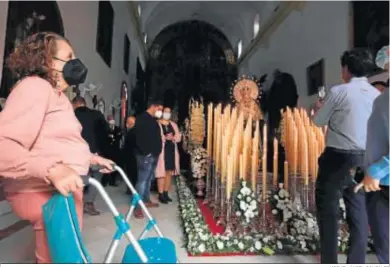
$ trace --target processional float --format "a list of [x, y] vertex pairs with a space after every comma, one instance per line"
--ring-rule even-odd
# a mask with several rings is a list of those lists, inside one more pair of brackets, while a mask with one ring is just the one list
[[[209, 165], [206, 183], [206, 196], [204, 201], [213, 211], [217, 223], [225, 227], [225, 234], [239, 234], [244, 231], [267, 232], [278, 230], [271, 214], [269, 204], [269, 197], [271, 192], [281, 187], [287, 190], [293, 198], [293, 203], [302, 203], [303, 208], [312, 209], [314, 205], [314, 185], [318, 170], [317, 160], [324, 148], [324, 134], [323, 129], [314, 126], [304, 109], [293, 109], [287, 108], [281, 111], [282, 118], [279, 133], [279, 140], [275, 137], [273, 141], [273, 169], [270, 173], [267, 169], [268, 132], [266, 123], [262, 129], [263, 133], [261, 138], [260, 131], [262, 115], [258, 101], [260, 97], [260, 87], [255, 79], [243, 76], [231, 87], [231, 96], [235, 105], [209, 104], [207, 108], [207, 150]], [[259, 204], [259, 211], [249, 225], [238, 218], [235, 198], [243, 180], [249, 185]], [[279, 183], [278, 175], [279, 141], [285, 150], [286, 158], [284, 165], [284, 173], [283, 182]]]

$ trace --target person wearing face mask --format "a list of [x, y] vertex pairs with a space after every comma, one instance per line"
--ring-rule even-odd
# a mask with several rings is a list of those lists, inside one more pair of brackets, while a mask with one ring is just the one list
[[[130, 181], [133, 185], [136, 185], [137, 179], [137, 165], [135, 155], [136, 138], [135, 135], [135, 124], [136, 120], [135, 116], [129, 116], [126, 121], [126, 127], [127, 131], [125, 139], [125, 142], [122, 153], [125, 164], [124, 162], [125, 170], [126, 172], [129, 177]], [[131, 194], [130, 190], [128, 188], [127, 190], [127, 194]]]
[[347, 261], [348, 264], [359, 264], [365, 262], [368, 237], [368, 220], [366, 212], [365, 195], [362, 191], [355, 194], [354, 189], [356, 183], [360, 182], [357, 175], [352, 177], [351, 172], [364, 166], [364, 156], [366, 148], [367, 123], [372, 111], [374, 101], [381, 93], [368, 82], [366, 77], [375, 67], [373, 57], [367, 50], [358, 48], [344, 52], [341, 58], [342, 76], [344, 83], [331, 88], [324, 98], [317, 101], [313, 119], [314, 124], [320, 127], [327, 125], [326, 142], [326, 147], [318, 160], [319, 168], [316, 184], [315, 198], [320, 238], [321, 264], [337, 264], [338, 242], [339, 201], [342, 196], [346, 205], [348, 226], [350, 233], [350, 237]]
[[158, 161], [156, 170], [156, 174], [159, 197], [158, 198], [161, 203], [166, 204], [172, 201], [168, 194], [171, 184], [171, 180], [173, 175], [178, 175], [180, 171], [179, 162], [179, 156], [177, 144], [181, 141], [181, 134], [178, 128], [177, 124], [171, 121], [171, 108], [164, 106], [162, 119], [159, 120], [160, 125], [162, 128], [163, 137], [162, 135], [163, 144], [163, 148]]
[[64, 91], [71, 86], [83, 83], [86, 79], [87, 69], [81, 61], [77, 59], [70, 43], [63, 37], [54, 33], [42, 32], [28, 37], [11, 53], [6, 61], [7, 67], [18, 81], [13, 87], [3, 110], [0, 114], [0, 148], [8, 153], [0, 153], [0, 179], [3, 184], [6, 198], [15, 214], [31, 223], [35, 234], [35, 255], [37, 263], [50, 263], [51, 261], [42, 215], [42, 207], [53, 195], [57, 191], [67, 197], [71, 192], [74, 198], [80, 227], [82, 224], [82, 204], [83, 183], [80, 175], [87, 175], [91, 165], [99, 165], [103, 167], [102, 172], [112, 172], [111, 161], [91, 153], [88, 145], [81, 135], [81, 126], [74, 114], [72, 106]]
[[[122, 137], [122, 133], [121, 129], [117, 126], [116, 127], [116, 122], [113, 115], [109, 115], [108, 114], [107, 119], [109, 125], [108, 138], [108, 146], [106, 149], [106, 154], [109, 159], [113, 160], [116, 164], [120, 165], [120, 142]], [[108, 184], [115, 187], [117, 186], [116, 182], [116, 178], [117, 174], [115, 171], [114, 173], [108, 174], [104, 176], [102, 182], [103, 186], [107, 186], [107, 184]]]
[[[135, 135], [136, 141], [135, 148], [138, 174], [136, 186], [136, 190], [141, 196], [147, 207], [158, 207], [158, 204], [152, 201], [150, 197], [150, 192], [152, 180], [153, 180], [157, 164], [157, 160], [162, 150], [162, 131], [156, 119], [161, 119], [163, 106], [161, 101], [155, 100], [150, 100], [148, 104], [148, 109], [137, 117], [135, 125]], [[143, 214], [141, 209], [138, 206], [135, 210], [134, 214], [136, 218], [143, 218]]]

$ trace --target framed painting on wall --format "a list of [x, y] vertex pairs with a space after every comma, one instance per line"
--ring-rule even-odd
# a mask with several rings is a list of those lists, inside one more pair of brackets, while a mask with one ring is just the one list
[[121, 91], [121, 96], [120, 113], [120, 117], [121, 127], [124, 128], [125, 128], [125, 121], [128, 114], [128, 109], [127, 105], [128, 97], [128, 90], [126, 82], [122, 82]]
[[323, 58], [318, 61], [307, 67], [307, 80], [308, 96], [315, 95], [313, 94], [318, 94], [318, 89], [319, 87], [324, 85], [325, 81], [324, 80], [325, 73], [324, 72], [324, 60]]

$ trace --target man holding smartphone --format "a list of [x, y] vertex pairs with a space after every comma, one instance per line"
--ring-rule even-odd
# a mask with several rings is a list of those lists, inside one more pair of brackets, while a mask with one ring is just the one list
[[344, 52], [341, 58], [342, 76], [345, 83], [332, 87], [323, 100], [319, 99], [316, 104], [313, 117], [313, 122], [320, 127], [327, 125], [326, 142], [326, 147], [319, 159], [319, 170], [316, 185], [316, 200], [317, 218], [320, 234], [321, 264], [337, 264], [338, 255], [339, 201], [342, 196], [346, 204], [347, 214], [347, 220], [350, 232], [350, 246], [348, 251], [347, 264], [365, 263], [365, 259], [368, 237], [368, 221], [366, 211], [364, 192], [354, 193], [354, 187], [358, 181], [354, 180], [351, 174], [356, 168], [364, 166], [364, 156], [366, 145], [367, 122], [372, 110], [372, 106], [375, 99], [379, 94], [378, 90], [369, 83], [366, 77], [374, 68], [374, 60], [368, 51], [363, 49], [356, 49]]

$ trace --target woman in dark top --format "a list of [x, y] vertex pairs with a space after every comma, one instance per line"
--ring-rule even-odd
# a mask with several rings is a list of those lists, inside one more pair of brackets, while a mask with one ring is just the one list
[[156, 178], [158, 178], [157, 182], [160, 202], [166, 204], [171, 201], [172, 201], [168, 195], [169, 190], [171, 185], [171, 179], [173, 175], [178, 175], [180, 171], [179, 162], [179, 155], [177, 145], [181, 140], [181, 135], [177, 125], [172, 121], [170, 120], [171, 116], [171, 110], [169, 107], [165, 107], [163, 111], [163, 118], [159, 121], [163, 137], [163, 148], [162, 152], [159, 157], [156, 172]]

